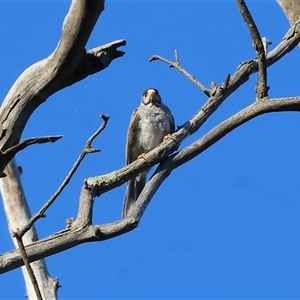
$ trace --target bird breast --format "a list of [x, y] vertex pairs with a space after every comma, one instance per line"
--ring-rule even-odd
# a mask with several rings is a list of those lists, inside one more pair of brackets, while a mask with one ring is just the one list
[[146, 153], [153, 149], [157, 146], [162, 142], [164, 136], [170, 133], [171, 129], [170, 122], [169, 122], [165, 112], [159, 108], [154, 109], [147, 112], [142, 112], [141, 119], [139, 123], [140, 130], [140, 134], [139, 143], [142, 150]]

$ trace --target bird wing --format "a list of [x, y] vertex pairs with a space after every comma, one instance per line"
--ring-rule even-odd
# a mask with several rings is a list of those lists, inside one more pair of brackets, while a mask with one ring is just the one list
[[128, 164], [135, 160], [140, 153], [136, 153], [138, 152], [138, 148], [133, 146], [137, 143], [137, 132], [139, 128], [138, 124], [141, 118], [137, 108], [133, 111], [129, 125], [127, 133], [126, 152], [126, 164]]
[[165, 110], [169, 114], [170, 118], [169, 117], [170, 121], [170, 132], [171, 134], [175, 132], [175, 122], [174, 117], [171, 111], [168, 107], [169, 106], [163, 105]]
[[170, 125], [171, 129], [171, 133], [174, 133], [175, 131], [175, 122], [174, 117], [170, 111], [171, 117]]

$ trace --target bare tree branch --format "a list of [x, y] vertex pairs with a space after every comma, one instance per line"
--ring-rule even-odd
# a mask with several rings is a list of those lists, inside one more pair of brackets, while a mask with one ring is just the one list
[[[22, 186], [20, 175], [20, 171], [17, 166], [14, 158], [7, 166], [5, 169], [6, 177], [0, 180], [0, 187], [3, 200], [5, 213], [7, 217], [8, 225], [11, 236], [17, 231], [19, 227], [25, 224], [31, 216], [29, 208], [25, 197], [25, 193]], [[42, 259], [30, 264], [38, 283], [39, 288], [44, 299], [57, 299], [58, 279], [51, 279], [44, 260]], [[25, 268], [23, 266], [22, 269], [23, 275], [25, 279], [26, 293], [28, 299], [36, 299], [36, 295], [31, 281]], [[28, 245], [39, 239], [37, 235], [34, 226], [21, 238], [24, 245]], [[17, 249], [18, 245], [15, 238], [12, 239]]]
[[221, 123], [197, 141], [188, 146], [184, 149], [173, 155], [173, 163], [176, 168], [181, 165], [198, 155], [236, 128], [247, 122], [252, 119], [260, 115], [273, 112], [296, 111], [300, 111], [300, 97], [290, 97], [288, 98], [269, 99], [262, 102], [256, 102], [247, 107], [240, 111]]
[[[157, 147], [143, 156], [143, 159], [139, 159], [119, 170], [100, 176], [89, 178], [86, 181], [87, 185], [94, 189], [94, 195], [98, 196], [124, 183], [129, 179], [146, 170], [150, 167], [165, 159], [170, 154], [178, 148], [182, 141], [199, 129], [211, 114], [222, 104], [224, 100], [244, 83], [248, 80], [250, 75], [258, 71], [257, 59], [241, 63], [237, 70], [231, 77], [227, 76], [223, 84], [215, 88], [213, 94], [196, 114], [176, 131], [172, 136], [172, 138], [162, 143]], [[290, 28], [285, 36], [275, 49], [268, 53], [266, 62], [268, 66], [272, 65], [289, 52], [297, 45], [300, 40], [300, 18], [291, 29]]]
[[[1, 166], [1, 162], [6, 163], [6, 161], [10, 161], [17, 153], [18, 152], [26, 148], [31, 145], [35, 144], [39, 144], [51, 142], [53, 143], [57, 141], [59, 139], [63, 137], [61, 136], [46, 136], [44, 137], [36, 137], [27, 139], [22, 141], [18, 144], [13, 146], [6, 150], [2, 152], [0, 152], [0, 164]], [[1, 173], [3, 174], [0, 174], [0, 177], [6, 177], [5, 173]]]
[[[164, 142], [156, 148], [146, 154], [143, 159], [139, 159], [121, 169], [105, 175], [89, 178], [85, 181], [81, 191], [79, 212], [78, 217], [68, 228], [49, 237], [38, 241], [26, 247], [26, 252], [30, 262], [68, 249], [82, 243], [109, 239], [133, 230], [137, 226], [144, 211], [155, 192], [167, 176], [177, 167], [194, 157], [238, 126], [258, 115], [270, 112], [287, 111], [299, 111], [300, 105], [300, 98], [276, 99], [271, 99], [256, 102], [222, 123], [201, 139], [182, 150], [168, 157], [175, 150], [182, 141], [197, 130], [228, 96], [248, 80], [249, 76], [258, 70], [257, 60], [252, 60], [241, 64], [232, 76], [227, 76], [223, 84], [216, 86], [211, 96], [199, 111], [176, 132], [172, 136], [172, 138]], [[131, 215], [119, 221], [102, 225], [92, 225], [92, 213], [94, 198], [120, 185], [148, 168], [161, 161], [163, 161], [158, 167], [154, 174], [145, 187], [136, 203]], [[300, 24], [299, 20], [288, 32], [281, 43], [267, 55], [267, 66], [272, 65], [295, 47], [300, 39]], [[9, 271], [22, 265], [22, 258], [17, 250], [0, 255], [0, 273]]]
[[280, 5], [282, 9], [285, 13], [292, 26], [295, 22], [296, 22], [300, 15], [300, 2], [297, 0], [277, 0], [278, 4]]
[[162, 57], [157, 55], [152, 55], [154, 56], [150, 57], [149, 62], [151, 62], [155, 60], [158, 60], [163, 62], [167, 64], [171, 67], [173, 67], [178, 70], [178, 71], [184, 75], [201, 90], [208, 96], [210, 96], [210, 90], [208, 89], [197, 80], [194, 76], [189, 73], [184, 69], [182, 67], [180, 64], [179, 57], [177, 50], [175, 50], [175, 62], [173, 62]]
[[238, 6], [240, 10], [242, 16], [249, 29], [253, 42], [254, 47], [256, 51], [258, 60], [258, 79], [256, 89], [257, 100], [262, 100], [268, 97], [267, 75], [266, 57], [266, 53], [264, 47], [259, 31], [252, 17], [250, 12], [247, 7], [244, 0], [236, 0]]
[[101, 118], [103, 119], [103, 123], [101, 125], [97, 130], [87, 141], [83, 149], [70, 171], [65, 178], [62, 183], [50, 198], [36, 214], [30, 218], [28, 222], [20, 229], [18, 230], [17, 234], [21, 237], [27, 232], [38, 219], [45, 217], [45, 213], [47, 209], [51, 206], [61, 193], [70, 181], [73, 176], [77, 170], [83, 160], [87, 154], [98, 152], [101, 150], [95, 149], [90, 146], [94, 140], [106, 127], [109, 117], [105, 115], [101, 114]]
[[263, 37], [262, 40], [263, 45], [265, 54], [267, 54], [268, 50], [268, 46], [272, 44], [272, 41], [269, 40], [265, 37]]
[[14, 238], [15, 236], [18, 246], [18, 248], [20, 252], [24, 265], [28, 273], [30, 279], [32, 283], [35, 293], [37, 299], [39, 300], [43, 300], [41, 293], [41, 292], [38, 285], [37, 280], [28, 260], [25, 248], [23, 243], [22, 238], [19, 234], [15, 233]]
[[[119, 40], [85, 52], [85, 46], [96, 22], [100, 14], [104, 8], [104, 0], [83, 0], [79, 1], [73, 0], [68, 13], [63, 24], [62, 36], [54, 52], [47, 58], [36, 63], [23, 72], [11, 88], [2, 104], [0, 112], [0, 151], [4, 152], [11, 147], [19, 143], [20, 138], [26, 124], [31, 115], [39, 105], [46, 101], [48, 97], [64, 87], [71, 85], [89, 75], [104, 69], [115, 59], [124, 55], [124, 52], [117, 50], [118, 47], [125, 45], [125, 40]], [[12, 157], [2, 156], [0, 162], [0, 175], [5, 167]]]
[[[86, 51], [86, 55], [84, 57], [84, 62], [81, 71], [80, 69], [81, 76], [80, 80], [86, 77], [102, 70], [110, 65], [111, 61], [115, 59], [123, 56], [126, 52], [118, 50], [118, 47], [125, 46], [127, 41], [123, 40], [117, 40], [115, 41]], [[78, 81], [78, 77], [77, 79], [74, 83]]]
[[131, 222], [134, 224], [138, 224], [146, 208], [150, 202], [153, 196], [163, 182], [171, 173], [175, 169], [179, 167], [183, 164], [189, 161], [203, 152], [208, 148], [217, 142], [229, 133], [238, 127], [252, 119], [260, 115], [272, 112], [293, 111], [300, 111], [300, 97], [289, 97], [291, 98], [270, 99], [262, 101], [257, 101], [229, 118], [217, 126], [204, 136], [195, 142], [178, 152], [170, 156], [160, 164], [149, 181], [148, 181], [146, 185], [132, 209], [132, 218]]

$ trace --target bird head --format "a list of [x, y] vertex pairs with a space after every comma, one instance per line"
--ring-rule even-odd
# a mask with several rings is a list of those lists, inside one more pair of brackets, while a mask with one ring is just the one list
[[150, 106], [154, 105], [158, 105], [162, 103], [162, 102], [161, 98], [157, 89], [153, 88], [148, 88], [150, 89], [145, 90], [142, 95], [142, 100], [141, 104], [144, 105], [150, 105]]

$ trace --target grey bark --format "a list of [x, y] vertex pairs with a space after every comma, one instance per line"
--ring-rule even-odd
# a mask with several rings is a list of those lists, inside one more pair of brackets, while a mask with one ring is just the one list
[[277, 0], [278, 4], [279, 4], [286, 15], [291, 25], [293, 25], [297, 20], [300, 15], [300, 1], [298, 0]]
[[[9, 229], [12, 236], [19, 229], [26, 225], [31, 217], [21, 182], [20, 175], [13, 158], [15, 154], [28, 146], [36, 143], [55, 142], [61, 136], [32, 138], [24, 141], [19, 141], [28, 120], [34, 111], [52, 95], [56, 92], [108, 67], [113, 60], [124, 55], [124, 51], [118, 51], [118, 47], [126, 44], [124, 40], [118, 40], [90, 50], [85, 50], [85, 46], [97, 20], [104, 8], [104, 0], [73, 0], [63, 23], [61, 37], [54, 51], [46, 58], [32, 65], [22, 73], [11, 88], [1, 105], [0, 114], [0, 176], [6, 176], [0, 180], [0, 187]], [[22, 268], [25, 280], [28, 299], [42, 298], [47, 299], [55, 299], [59, 281], [50, 277], [44, 260], [40, 259], [30, 264], [35, 281], [29, 278], [27, 270]], [[34, 226], [22, 238], [22, 242], [26, 246], [31, 244], [38, 240]], [[13, 238], [14, 243], [18, 249], [17, 239]], [[39, 289], [33, 289], [34, 285]]]
[[[15, 159], [13, 159], [5, 169], [6, 177], [0, 180], [0, 189], [4, 205], [4, 209], [7, 219], [9, 230], [12, 235], [19, 228], [25, 225], [31, 217], [30, 210], [27, 204], [24, 190], [22, 186], [20, 175], [20, 171], [17, 166]], [[44, 259], [35, 261], [31, 265], [34, 273], [43, 299], [57, 299], [58, 280], [51, 278], [45, 263]], [[36, 299], [36, 295], [33, 286], [32, 282], [25, 267], [22, 267], [23, 276], [25, 280], [26, 290], [26, 295], [28, 299]], [[38, 240], [38, 237], [34, 226], [23, 236], [23, 242], [25, 246], [29, 245]], [[13, 238], [14, 246], [18, 247], [17, 241]]]

